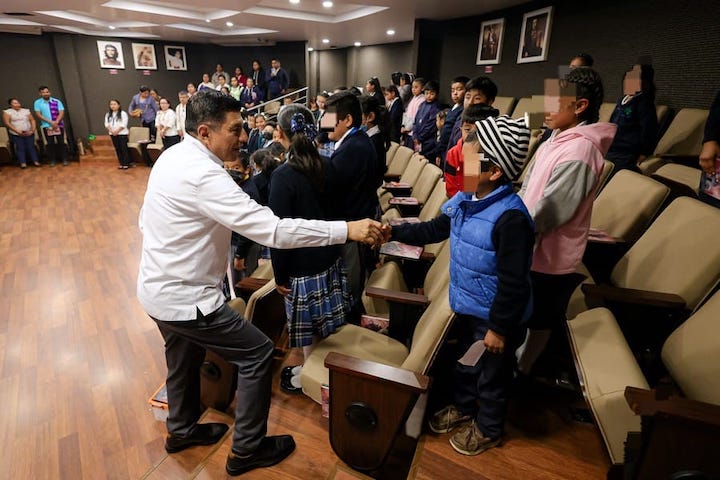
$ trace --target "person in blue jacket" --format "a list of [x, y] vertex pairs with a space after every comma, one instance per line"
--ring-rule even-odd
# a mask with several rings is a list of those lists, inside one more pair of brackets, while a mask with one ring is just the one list
[[518, 177], [526, 158], [530, 135], [527, 118], [515, 120], [503, 116], [498, 118], [491, 117], [476, 123], [477, 132], [466, 139], [464, 144], [477, 144], [477, 157], [465, 159], [465, 188], [470, 192], [459, 192], [443, 205], [439, 216], [428, 222], [390, 227], [384, 227], [387, 238], [417, 245], [434, 243], [450, 237], [450, 305], [455, 313], [461, 352], [466, 354], [455, 364], [453, 382], [453, 402], [433, 415], [428, 424], [435, 433], [446, 433], [462, 426], [450, 439], [451, 446], [461, 454], [476, 455], [501, 443], [511, 383], [516, 362], [515, 351], [525, 338], [524, 325], [531, 313], [531, 285], [529, 276], [534, 240], [534, 224], [520, 197], [514, 193], [511, 181]]
[[439, 85], [434, 81], [428, 81], [424, 87], [425, 102], [421, 104], [415, 117], [412, 131], [413, 131], [414, 150], [432, 161], [435, 159], [430, 158], [436, 147], [437, 143], [437, 131], [436, 116], [441, 109], [438, 100]]

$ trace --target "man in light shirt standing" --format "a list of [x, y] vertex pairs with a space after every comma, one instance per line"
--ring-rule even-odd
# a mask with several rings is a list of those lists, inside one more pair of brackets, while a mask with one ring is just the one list
[[160, 156], [151, 173], [139, 219], [143, 240], [137, 292], [140, 303], [157, 324], [165, 343], [169, 413], [165, 448], [170, 454], [193, 446], [214, 444], [222, 438], [229, 427], [220, 423], [197, 424], [200, 414], [200, 370], [207, 348], [239, 367], [233, 445], [225, 468], [230, 475], [238, 475], [255, 468], [275, 465], [292, 453], [296, 445], [290, 435], [266, 436], [271, 390], [273, 342], [224, 303], [221, 285], [226, 268], [232, 230], [256, 242], [274, 248], [294, 248], [341, 244], [351, 240], [378, 245], [382, 238], [380, 223], [370, 220], [326, 222], [317, 220], [281, 219], [249, 198], [223, 169], [223, 162], [234, 160], [242, 142], [247, 141], [238, 100], [216, 91], [204, 91], [195, 95], [187, 104], [185, 140]]

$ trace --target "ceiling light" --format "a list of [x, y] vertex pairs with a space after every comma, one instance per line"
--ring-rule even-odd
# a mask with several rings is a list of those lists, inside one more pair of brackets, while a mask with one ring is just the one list
[[333, 2], [329, 0], [325, 0], [324, 2], [323, 0], [322, 6], [325, 8], [332, 8], [333, 6]]
[[289, 0], [291, 4], [299, 4], [300, 2], [300, 0]]
[[110, 25], [107, 27], [111, 30], [115, 30], [116, 28], [115, 26], [111, 25]]
[[391, 36], [395, 34], [395, 30], [391, 29], [388, 29], [386, 32], [386, 34]]
[[206, 24], [207, 23], [210, 23], [212, 21], [209, 19], [205, 19]]
[[233, 22], [229, 21], [228, 21], [225, 23], [227, 27], [232, 27], [234, 26]]
[[355, 43], [354, 41], [354, 45], [355, 47], [359, 47], [361, 46], [361, 42], [357, 41]]
[[323, 40], [322, 38], [322, 43], [326, 44], [330, 43], [330, 40], [326, 38], [324, 38]]
[[315, 51], [314, 50], [314, 48], [312, 47], [310, 47], [306, 50], [309, 52]]

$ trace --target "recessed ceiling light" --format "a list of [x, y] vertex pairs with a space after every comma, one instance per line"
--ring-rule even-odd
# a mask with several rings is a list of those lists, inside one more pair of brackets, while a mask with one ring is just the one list
[[232, 27], [234, 26], [233, 22], [229, 21], [227, 21], [226, 24], [227, 27]]
[[361, 46], [361, 42], [357, 41], [355, 43], [354, 41], [354, 45], [355, 47], [359, 47]]
[[326, 44], [330, 43], [330, 40], [326, 38], [324, 38], [323, 40], [322, 38], [322, 43]]
[[299, 4], [300, 2], [300, 0], [289, 0], [291, 4]]
[[212, 21], [209, 19], [205, 19], [206, 24], [207, 23], [210, 23]]
[[309, 52], [315, 51], [314, 50], [314, 48], [310, 47], [306, 50]]
[[329, 8], [333, 7], [333, 2], [329, 0], [324, 0], [322, 4], [324, 8]]
[[111, 25], [110, 25], [107, 27], [111, 30], [115, 30], [116, 28], [115, 26]]
[[395, 30], [391, 29], [388, 29], [386, 32], [386, 34], [391, 36], [395, 34]]

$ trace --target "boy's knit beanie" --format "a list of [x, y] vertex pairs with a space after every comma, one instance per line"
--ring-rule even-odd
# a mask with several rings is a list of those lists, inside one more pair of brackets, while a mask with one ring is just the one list
[[506, 115], [501, 116], [497, 118], [489, 117], [481, 121], [476, 122], [477, 133], [485, 158], [500, 167], [509, 180], [513, 181], [517, 179], [523, 168], [527, 156], [530, 140], [529, 119], [527, 113], [523, 118], [513, 119]]

